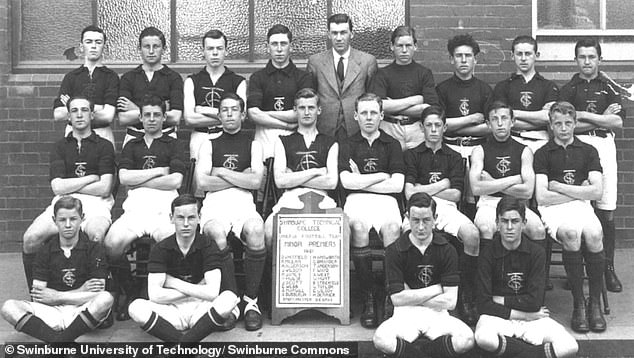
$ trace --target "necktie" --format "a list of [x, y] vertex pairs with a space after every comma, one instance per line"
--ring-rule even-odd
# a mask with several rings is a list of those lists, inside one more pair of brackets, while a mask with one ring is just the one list
[[340, 58], [337, 65], [337, 69], [336, 69], [339, 80], [342, 82], [344, 81], [344, 68], [343, 57], [340, 57]]

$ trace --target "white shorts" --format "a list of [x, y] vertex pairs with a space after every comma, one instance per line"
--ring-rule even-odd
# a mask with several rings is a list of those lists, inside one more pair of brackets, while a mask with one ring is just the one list
[[[28, 304], [31, 308], [34, 315], [43, 321], [55, 331], [61, 331], [67, 328], [75, 319], [80, 313], [88, 307], [89, 301], [80, 306], [70, 304], [56, 305], [54, 306], [36, 302], [26, 301], [27, 300], [21, 302], [23, 302]], [[105, 320], [106, 316], [101, 321]]]
[[355, 221], [361, 221], [369, 231], [373, 226], [378, 233], [384, 225], [390, 223], [401, 224], [401, 217], [397, 201], [393, 196], [385, 194], [365, 193], [352, 193], [347, 196], [343, 211], [348, 215], [350, 222]]
[[466, 164], [464, 168], [465, 174], [463, 191], [467, 202], [472, 204], [475, 203], [475, 198], [472, 191], [470, 184], [469, 177], [470, 161], [470, 157], [473, 151], [476, 146], [467, 146], [447, 144], [450, 148], [456, 151], [461, 154], [462, 158], [466, 159]]
[[[458, 210], [456, 203], [436, 197], [433, 198], [437, 205], [435, 210], [437, 215], [435, 228], [438, 230], [443, 231], [458, 238], [458, 233], [460, 228], [466, 225], [473, 225], [470, 219]], [[410, 224], [408, 219], [406, 216], [403, 222], [403, 231], [406, 231], [410, 229]]]
[[582, 141], [593, 146], [598, 151], [600, 162], [602, 167], [603, 181], [603, 189], [602, 198], [594, 203], [597, 209], [613, 211], [616, 210], [617, 202], [618, 175], [617, 154], [614, 138], [614, 134], [610, 133], [605, 138], [592, 135], [582, 135], [576, 136]]
[[299, 198], [300, 195], [310, 192], [314, 192], [325, 197], [319, 204], [319, 209], [330, 209], [336, 207], [336, 203], [333, 199], [329, 197], [325, 191], [317, 189], [299, 187], [289, 190], [285, 191], [277, 203], [272, 209], [272, 215], [277, 214], [281, 208], [300, 209], [304, 208], [304, 204]]
[[[531, 131], [531, 132], [535, 132], [535, 136], [537, 137], [541, 137], [542, 132], [546, 133], [545, 139], [529, 139], [522, 137], [513, 135], [512, 138], [519, 142], [520, 143], [530, 148], [534, 154], [539, 148], [540, 148], [548, 142], [548, 135], [546, 131]], [[532, 135], [527, 133], [526, 135]]]
[[[82, 203], [82, 207], [85, 218], [81, 225], [82, 229], [85, 229], [85, 224], [91, 220], [89, 219], [100, 217], [105, 219], [111, 224], [111, 210], [114, 204], [114, 200], [112, 195], [106, 198], [87, 194], [74, 193], [69, 195], [80, 200]], [[52, 218], [54, 214], [54, 205], [62, 196], [57, 195], [53, 198], [50, 205], [44, 211], [44, 215]]]
[[161, 228], [161, 232], [174, 232], [174, 226], [171, 222], [170, 218], [171, 208], [171, 203], [178, 195], [177, 190], [162, 190], [142, 187], [140, 188], [132, 189], [128, 191], [128, 196], [122, 205], [124, 213], [117, 221], [121, 221], [123, 226], [134, 232], [137, 237], [147, 235], [151, 235], [156, 229]]
[[144, 305], [148, 306], [151, 310], [174, 326], [178, 330], [184, 330], [193, 327], [199, 319], [211, 309], [213, 305], [213, 301], [208, 301], [193, 297], [187, 297], [173, 303], [165, 304], [156, 303], [149, 300], [142, 300]]
[[263, 159], [265, 160], [274, 156], [274, 149], [275, 143], [278, 137], [283, 135], [284, 136], [292, 134], [294, 132], [288, 130], [280, 129], [266, 128], [256, 124], [255, 135], [254, 139], [260, 143], [261, 143], [263, 150]]
[[461, 331], [472, 331], [464, 322], [452, 316], [445, 310], [435, 310], [427, 307], [417, 306], [395, 306], [393, 316], [389, 319], [381, 324], [381, 329], [387, 329], [388, 332], [393, 332], [399, 337], [411, 343], [421, 335], [424, 335], [431, 340], [433, 340], [444, 335], [451, 335]]
[[557, 240], [557, 232], [560, 226], [564, 224], [575, 224], [579, 239], [585, 227], [601, 227], [600, 221], [596, 216], [590, 202], [582, 200], [574, 200], [565, 203], [547, 206], [539, 206], [539, 211], [545, 226], [550, 236]]
[[[493, 228], [495, 232], [497, 227], [496, 220], [496, 209], [501, 197], [490, 196], [488, 195], [484, 195], [479, 197], [477, 205], [477, 210], [474, 221], [478, 227], [483, 226]], [[525, 217], [526, 215], [527, 226], [532, 227], [539, 227], [542, 222], [540, 218], [537, 214], [527, 207], [526, 208]]]
[[236, 237], [240, 237], [244, 223], [251, 219], [262, 219], [256, 210], [256, 207], [253, 200], [253, 196], [251, 192], [240, 188], [229, 188], [215, 192], [208, 192], [205, 197], [201, 211], [201, 232], [207, 222], [214, 220], [220, 223], [227, 234], [232, 230]]
[[484, 329], [491, 329], [491, 327], [495, 327], [496, 332], [500, 335], [517, 338], [534, 345], [541, 345], [547, 342], [552, 342], [551, 337], [555, 337], [562, 333], [566, 333], [565, 328], [560, 324], [551, 318], [547, 317], [531, 321], [515, 320], [505, 319], [495, 316], [491, 316], [483, 314], [480, 317], [477, 328]]
[[379, 126], [384, 132], [400, 142], [402, 150], [412, 149], [424, 142], [424, 134], [421, 122], [420, 121], [409, 125], [402, 125], [385, 121], [386, 120], [381, 121]]
[[[223, 132], [213, 133], [205, 133], [192, 130], [190, 137], [189, 149], [190, 151], [190, 158], [198, 159], [198, 155], [201, 145], [206, 141], [219, 137]], [[198, 190], [198, 186], [196, 177], [194, 176], [192, 184], [194, 196], [200, 198], [204, 197], [204, 191]]]

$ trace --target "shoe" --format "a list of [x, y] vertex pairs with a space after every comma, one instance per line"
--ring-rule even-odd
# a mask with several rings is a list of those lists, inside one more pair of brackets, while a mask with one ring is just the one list
[[588, 306], [588, 311], [587, 316], [588, 314], [589, 329], [594, 332], [602, 332], [606, 330], [607, 324], [603, 315], [601, 308], [600, 302], [599, 300], [595, 301], [591, 300]]
[[573, 308], [573, 312], [571, 322], [571, 327], [573, 331], [580, 333], [584, 333], [590, 331], [588, 320], [586, 314], [586, 306], [584, 302]]
[[462, 319], [467, 325], [471, 326], [475, 326], [477, 322], [479, 317], [474, 302], [462, 302], [459, 307], [460, 315]]
[[361, 325], [365, 328], [375, 328], [378, 326], [376, 310], [376, 304], [373, 292], [367, 292], [365, 297], [364, 308], [363, 312], [360, 318]]
[[117, 299], [116, 312], [115, 319], [118, 321], [125, 321], [130, 319], [130, 317], [128, 313], [128, 306], [130, 302], [128, 300], [128, 296], [124, 294], [120, 294]]
[[245, 294], [244, 299], [247, 303], [244, 310], [245, 329], [248, 331], [255, 331], [261, 329], [263, 324], [262, 319], [262, 315], [257, 302], [257, 298], [253, 299], [249, 298]]
[[114, 315], [112, 310], [110, 310], [107, 316], [97, 327], [97, 329], [107, 329], [111, 327], [114, 323]]
[[219, 328], [220, 331], [229, 331], [235, 328], [236, 324], [237, 318], [234, 313], [230, 313], [228, 317], [227, 317], [225, 321]]
[[390, 297], [389, 294], [386, 294], [384, 305], [384, 309], [383, 320], [384, 322], [393, 316], [394, 307]]
[[605, 281], [607, 290], [611, 292], [622, 292], [622, 285], [620, 281], [615, 272], [614, 265], [612, 264], [607, 264], [605, 270]]

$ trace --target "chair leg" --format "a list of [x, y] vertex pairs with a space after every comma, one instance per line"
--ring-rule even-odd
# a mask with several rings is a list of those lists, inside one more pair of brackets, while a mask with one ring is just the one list
[[610, 309], [607, 292], [607, 287], [604, 279], [602, 287], [602, 297], [604, 313], [605, 315], [609, 315], [611, 310]]

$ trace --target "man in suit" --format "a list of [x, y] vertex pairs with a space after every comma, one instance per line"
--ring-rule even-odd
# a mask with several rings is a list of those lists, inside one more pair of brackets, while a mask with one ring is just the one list
[[353, 28], [352, 21], [347, 14], [334, 14], [328, 18], [328, 37], [333, 48], [311, 56], [308, 61], [307, 68], [314, 76], [315, 83], [320, 99], [322, 111], [318, 121], [318, 132], [335, 137], [337, 141], [341, 141], [359, 131], [358, 123], [354, 120], [355, 102], [356, 98], [365, 92], [378, 67], [374, 56], [350, 47], [350, 41], [353, 36]]

